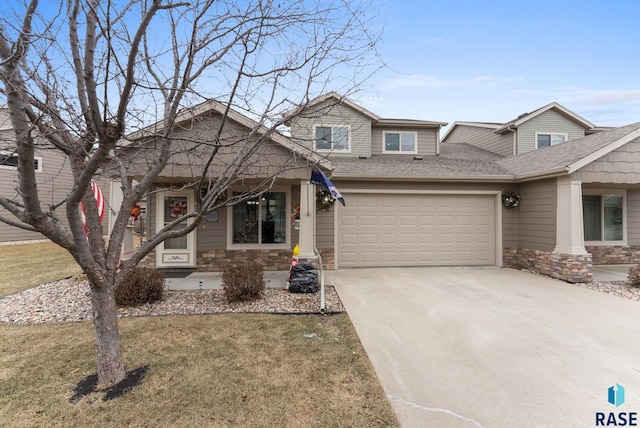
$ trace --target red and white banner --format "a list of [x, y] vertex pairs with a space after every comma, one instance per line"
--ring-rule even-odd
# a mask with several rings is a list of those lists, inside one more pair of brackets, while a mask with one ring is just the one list
[[[104, 213], [105, 205], [104, 196], [101, 190], [97, 184], [93, 180], [91, 183], [91, 189], [93, 193], [94, 197], [96, 201], [97, 211], [98, 209], [100, 223], [102, 223], [104, 217]], [[84, 206], [83, 202], [81, 200], [80, 204], [80, 208], [82, 219], [83, 228], [85, 229], [85, 234], [87, 233], [86, 226], [86, 222]]]

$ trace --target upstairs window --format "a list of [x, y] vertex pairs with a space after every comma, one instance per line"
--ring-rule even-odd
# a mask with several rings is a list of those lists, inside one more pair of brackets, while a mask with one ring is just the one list
[[597, 195], [583, 195], [582, 199], [583, 203], [584, 241], [596, 242], [623, 241], [624, 239], [623, 215], [624, 211], [623, 200], [623, 195], [619, 194], [601, 194]]
[[350, 131], [348, 126], [322, 125], [315, 125], [315, 150], [322, 151], [350, 151]]
[[558, 144], [563, 143], [567, 140], [567, 133], [536, 133], [536, 140], [538, 149]]
[[[9, 169], [17, 169], [18, 165], [18, 159], [19, 159], [18, 155], [14, 153], [4, 152], [0, 152], [0, 168]], [[36, 172], [42, 172], [42, 157], [34, 157], [34, 163]]]
[[417, 132], [383, 132], [384, 145], [383, 152], [386, 153], [404, 153], [413, 154], [417, 153]]

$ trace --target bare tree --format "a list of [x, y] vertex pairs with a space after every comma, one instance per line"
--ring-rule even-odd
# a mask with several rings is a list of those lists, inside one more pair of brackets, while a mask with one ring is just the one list
[[[126, 376], [121, 354], [114, 291], [122, 275], [116, 273], [130, 210], [147, 193], [158, 176], [178, 155], [186, 159], [193, 179], [179, 185], [195, 187], [201, 198], [195, 210], [185, 213], [158, 231], [121, 268], [125, 273], [163, 241], [190, 233], [211, 209], [263, 192], [283, 170], [294, 167], [292, 162], [273, 166], [251, 190], [227, 199], [227, 190], [238, 180], [247, 178], [247, 165], [259, 158], [263, 144], [278, 136], [283, 111], [293, 111], [329, 88], [349, 96], [377, 68], [376, 35], [370, 4], [348, 0], [275, 1], [267, 0], [195, 0], [188, 2], [153, 0], [126, 1], [72, 0], [40, 4], [35, 0], [22, 4], [18, 1], [0, 11], [0, 96], [7, 104], [15, 136], [15, 153], [19, 156], [17, 195], [0, 195], [3, 222], [40, 233], [71, 253], [90, 281], [94, 318], [98, 381], [101, 386], [114, 385]], [[33, 167], [36, 150], [54, 150], [65, 155], [74, 181], [63, 200], [44, 203]], [[125, 194], [107, 244], [91, 189], [92, 179], [101, 174], [117, 177]], [[197, 105], [215, 107], [217, 123], [203, 138], [191, 140], [175, 128], [198, 125]], [[255, 125], [240, 135], [230, 127], [236, 110], [255, 120]], [[86, 213], [86, 235], [79, 207], [83, 202]], [[191, 219], [187, 228], [175, 228], [187, 218]]]

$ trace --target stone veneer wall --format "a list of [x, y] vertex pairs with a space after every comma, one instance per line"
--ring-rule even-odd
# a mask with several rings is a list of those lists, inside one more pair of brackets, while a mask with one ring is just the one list
[[503, 266], [519, 269], [527, 269], [558, 279], [573, 283], [582, 283], [591, 282], [593, 278], [592, 273], [593, 262], [591, 254], [575, 255], [565, 254], [518, 248], [504, 248], [503, 257]]
[[634, 264], [640, 262], [640, 246], [633, 245], [631, 246], [587, 246], [585, 247], [588, 252], [592, 254], [594, 264]]
[[[262, 265], [265, 270], [289, 270], [291, 261], [292, 254], [292, 250], [211, 250], [213, 251], [202, 252], [197, 254], [197, 264], [196, 271], [205, 271], [216, 272], [221, 271], [224, 264], [231, 263], [241, 263], [253, 260], [257, 261]], [[324, 269], [335, 269], [335, 258], [333, 249], [319, 249], [324, 265]], [[155, 251], [153, 251], [139, 262], [139, 267], [155, 267]], [[168, 270], [176, 270], [171, 268], [165, 268]], [[184, 268], [175, 268], [178, 269], [186, 269]]]
[[[286, 249], [284, 250], [214, 250], [198, 253], [196, 259], [196, 271], [221, 271], [223, 266], [228, 263], [234, 263], [239, 264], [254, 260], [261, 264], [266, 271], [284, 271], [289, 270], [292, 256], [292, 250]], [[334, 261], [333, 250], [320, 249], [325, 269], [334, 269]]]

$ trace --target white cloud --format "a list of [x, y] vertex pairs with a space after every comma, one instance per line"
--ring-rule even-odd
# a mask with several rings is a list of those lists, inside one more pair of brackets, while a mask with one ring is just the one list
[[488, 75], [484, 75], [461, 79], [443, 79], [432, 75], [416, 73], [417, 74], [409, 74], [396, 77], [386, 78], [380, 80], [379, 85], [385, 89], [405, 89], [409, 88], [414, 89], [437, 88], [474, 87], [492, 87], [522, 81], [522, 78], [507, 78]]
[[622, 104], [640, 102], [640, 90], [600, 90], [575, 96], [569, 100], [572, 102], [578, 104], [591, 105], [605, 105]]

